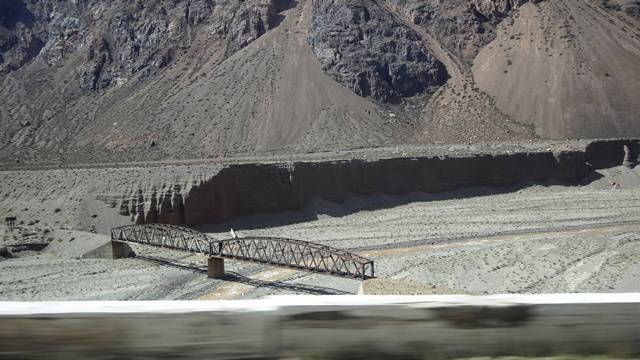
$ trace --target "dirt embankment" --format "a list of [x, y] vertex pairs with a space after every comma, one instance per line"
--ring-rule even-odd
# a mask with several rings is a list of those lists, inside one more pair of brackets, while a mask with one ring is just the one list
[[591, 142], [584, 149], [568, 150], [558, 152], [548, 151], [472, 155], [455, 157], [414, 157], [382, 159], [372, 161], [357, 159], [334, 161], [263, 164], [256, 163], [227, 166], [207, 180], [203, 180], [181, 193], [179, 189], [169, 190], [163, 193], [151, 192], [149, 196], [139, 191], [135, 207], [127, 200], [123, 200], [120, 210], [122, 215], [130, 215], [136, 223], [160, 222], [192, 225], [221, 222], [236, 217], [255, 213], [276, 212], [300, 209], [314, 197], [340, 202], [351, 196], [379, 193], [398, 194], [413, 192], [435, 193], [476, 186], [502, 187], [525, 182], [545, 183], [550, 182], [573, 184], [579, 183], [589, 176], [591, 170], [635, 163], [640, 152], [640, 140], [609, 140]]

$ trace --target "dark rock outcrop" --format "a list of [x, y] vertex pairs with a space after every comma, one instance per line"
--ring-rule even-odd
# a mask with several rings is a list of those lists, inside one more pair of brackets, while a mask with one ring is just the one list
[[387, 103], [394, 103], [405, 97], [410, 97], [421, 93], [432, 92], [444, 83], [448, 77], [445, 67], [426, 50], [419, 35], [414, 31], [397, 20], [374, 1], [336, 0], [313, 0], [313, 19], [309, 39], [309, 44], [320, 61], [324, 70], [337, 81], [361, 96], [368, 97]]
[[[475, 10], [477, 11], [486, 17], [495, 17], [499, 18], [507, 16], [512, 10], [520, 6], [525, 3], [531, 0], [472, 0], [471, 2]], [[541, 0], [534, 0], [531, 2], [537, 2]]]
[[278, 13], [289, 6], [289, 1], [277, 0], [261, 0], [250, 2], [242, 2], [228, 26], [227, 46], [226, 53], [228, 56], [243, 48], [261, 36], [267, 31], [277, 26], [279, 19]]
[[20, 67], [35, 57], [40, 51], [44, 45], [43, 36], [39, 24], [34, 23], [34, 15], [21, 0], [4, 0], [0, 2], [0, 74], [14, 70]]
[[59, 65], [66, 61], [78, 61], [79, 87], [85, 90], [96, 90], [108, 87], [136, 75], [148, 76], [171, 64], [175, 55], [198, 43], [199, 39], [216, 39], [226, 44], [225, 56], [229, 56], [253, 41], [277, 24], [278, 12], [289, 2], [282, 0], [239, 0], [217, 3], [205, 0], [119, 1], [106, 2], [94, 0], [82, 2], [45, 0], [34, 2], [24, 2], [20, 0], [8, 0], [0, 2], [0, 70], [6, 72], [15, 70], [39, 55], [48, 65]]
[[635, 0], [631, 2], [626, 6], [624, 10], [626, 14], [634, 18], [639, 19], [640, 19], [640, 1]]
[[425, 28], [435, 35], [444, 46], [455, 55], [469, 63], [474, 59], [480, 49], [496, 38], [495, 29], [498, 23], [510, 14], [516, 8], [527, 2], [538, 2], [542, 0], [452, 0], [446, 1], [426, 0], [385, 0], [390, 6], [405, 17], [408, 21]]

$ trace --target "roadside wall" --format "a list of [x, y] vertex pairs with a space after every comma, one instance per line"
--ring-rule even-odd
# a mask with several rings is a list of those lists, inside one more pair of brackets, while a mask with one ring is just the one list
[[280, 357], [332, 359], [347, 358], [435, 358], [506, 356], [543, 356], [573, 354], [608, 354], [614, 356], [640, 356], [640, 294], [569, 294], [470, 296], [301, 296], [219, 302], [209, 301], [0, 303], [0, 359], [41, 359], [186, 358], [195, 359], [218, 358], [276, 358]]

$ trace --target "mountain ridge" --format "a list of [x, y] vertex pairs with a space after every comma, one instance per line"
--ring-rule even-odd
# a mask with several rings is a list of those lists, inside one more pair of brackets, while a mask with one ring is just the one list
[[[501, 71], [512, 58], [488, 49], [500, 46], [506, 33], [515, 32], [523, 15], [552, 7], [547, 0], [453, 0], [445, 3], [434, 0], [299, 0], [222, 0], [155, 1], [73, 2], [5, 0], [0, 6], [0, 156], [5, 161], [85, 162], [90, 161], [130, 161], [220, 157], [236, 155], [299, 153], [412, 144], [525, 141], [541, 138], [591, 137], [636, 135], [633, 104], [630, 100], [612, 102], [608, 100], [618, 90], [611, 88], [598, 92], [599, 102], [612, 108], [608, 111], [592, 111], [583, 127], [579, 113], [556, 111], [545, 117], [510, 108], [508, 94], [526, 94], [528, 83]], [[632, 55], [617, 57], [633, 64], [636, 54], [637, 17], [633, 17], [635, 1], [614, 0], [604, 3], [589, 1], [599, 12], [592, 15], [626, 24]], [[634, 81], [640, 70], [630, 69], [632, 76], [618, 77], [627, 100], [636, 89]], [[583, 16], [557, 5], [557, 18]], [[538, 96], [517, 98], [524, 103], [546, 104]], [[606, 26], [601, 37], [608, 42], [618, 30]], [[559, 109], [567, 109], [570, 102], [586, 101], [581, 98], [570, 98]], [[569, 9], [577, 0], [561, 0]], [[525, 70], [526, 61], [516, 65]]]

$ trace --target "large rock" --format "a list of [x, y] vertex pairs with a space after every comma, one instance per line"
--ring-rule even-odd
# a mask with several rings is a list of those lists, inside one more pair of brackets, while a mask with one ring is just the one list
[[434, 91], [446, 81], [448, 77], [445, 67], [426, 50], [418, 33], [401, 23], [374, 1], [336, 0], [314, 0], [312, 25], [309, 37], [309, 43], [322, 65], [324, 70], [336, 80], [361, 96], [368, 97], [387, 103], [398, 102], [401, 98], [413, 96], [417, 94]]

